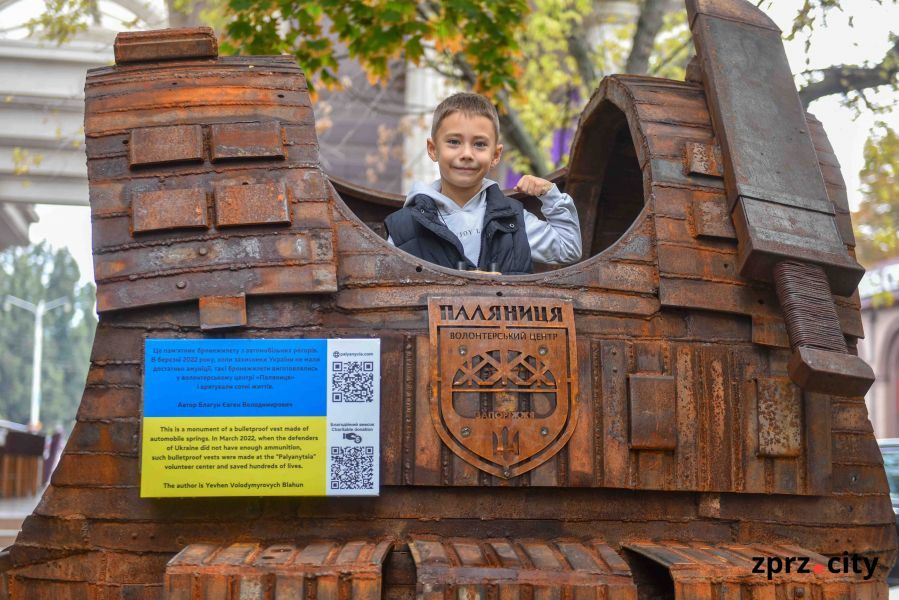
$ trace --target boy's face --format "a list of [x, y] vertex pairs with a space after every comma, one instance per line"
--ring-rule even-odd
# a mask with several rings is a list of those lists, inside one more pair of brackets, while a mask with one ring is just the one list
[[469, 194], [462, 202], [466, 201], [478, 191], [488, 171], [498, 163], [502, 152], [502, 145], [498, 144], [492, 121], [486, 117], [478, 115], [469, 116], [461, 112], [455, 112], [445, 117], [438, 127], [435, 139], [427, 139], [428, 156], [438, 164], [442, 182], [442, 192], [460, 203], [459, 198], [455, 198], [453, 194]]

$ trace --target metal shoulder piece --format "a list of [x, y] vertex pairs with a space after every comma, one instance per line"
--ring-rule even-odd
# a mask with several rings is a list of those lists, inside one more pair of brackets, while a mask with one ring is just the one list
[[329, 187], [320, 169], [314, 118], [304, 76], [291, 57], [217, 57], [217, 42], [209, 27], [119, 34], [115, 44], [116, 65], [90, 71], [87, 81], [85, 126], [93, 217], [93, 240], [99, 312], [197, 300], [204, 330], [246, 325], [246, 296], [335, 292], [336, 270], [333, 252], [333, 225], [328, 208]]
[[842, 235], [828, 194], [802, 104], [796, 90], [777, 26], [762, 12], [745, 0], [686, 0], [688, 15], [701, 66], [702, 76], [715, 132], [721, 144], [725, 168], [725, 187], [738, 239], [739, 270], [745, 278], [773, 282], [785, 317], [793, 354], [789, 367], [791, 379], [806, 390], [863, 396], [873, 382], [873, 371], [862, 359], [848, 353], [831, 294], [852, 295], [864, 271], [847, 248], [847, 235]]

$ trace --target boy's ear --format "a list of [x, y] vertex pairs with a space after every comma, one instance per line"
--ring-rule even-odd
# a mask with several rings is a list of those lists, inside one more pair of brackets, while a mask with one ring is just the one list
[[431, 160], [435, 162], [437, 161], [436, 146], [432, 138], [428, 138], [426, 143], [427, 153]]
[[503, 149], [503, 144], [497, 144], [494, 154], [493, 160], [491, 162], [491, 168], [496, 167], [500, 160], [502, 155]]

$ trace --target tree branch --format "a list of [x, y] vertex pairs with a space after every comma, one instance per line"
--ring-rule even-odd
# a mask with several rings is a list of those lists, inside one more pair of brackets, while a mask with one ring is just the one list
[[597, 77], [591, 56], [590, 50], [584, 41], [586, 36], [584, 31], [575, 31], [567, 38], [567, 42], [570, 55], [574, 58], [578, 71], [585, 86], [590, 92], [595, 88]]
[[650, 56], [657, 36], [663, 24], [664, 17], [670, 4], [669, 0], [645, 0], [638, 19], [637, 28], [634, 36], [631, 50], [625, 68], [625, 73], [642, 74], [646, 73]]
[[879, 64], [872, 67], [861, 67], [849, 65], [838, 65], [817, 71], [822, 75], [822, 79], [807, 84], [799, 92], [799, 96], [805, 108], [813, 101], [826, 96], [836, 94], [841, 94], [845, 95], [852, 91], [860, 91], [870, 88], [896, 83], [896, 77], [899, 72], [899, 38], [898, 38]]

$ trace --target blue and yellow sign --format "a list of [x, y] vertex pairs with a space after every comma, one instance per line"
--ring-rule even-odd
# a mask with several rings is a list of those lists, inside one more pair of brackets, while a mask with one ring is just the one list
[[141, 467], [141, 497], [377, 495], [378, 491], [379, 435], [379, 340], [261, 339], [208, 339], [194, 340], [150, 339], [145, 341], [144, 400]]

